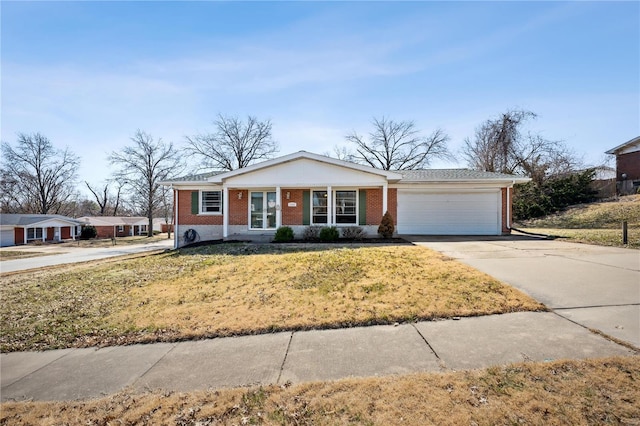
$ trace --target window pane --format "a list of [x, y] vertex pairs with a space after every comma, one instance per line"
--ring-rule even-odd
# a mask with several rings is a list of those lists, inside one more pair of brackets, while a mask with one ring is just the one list
[[263, 192], [251, 192], [250, 208], [251, 210], [251, 228], [256, 229], [263, 229]]
[[313, 219], [313, 223], [319, 224], [320, 223], [327, 223], [327, 191], [313, 191], [312, 215]]
[[357, 220], [356, 215], [357, 202], [356, 201], [356, 191], [336, 191], [336, 202], [335, 207], [336, 223], [341, 224], [355, 224]]
[[202, 212], [214, 212], [218, 213], [222, 211], [222, 191], [207, 191], [202, 193]]

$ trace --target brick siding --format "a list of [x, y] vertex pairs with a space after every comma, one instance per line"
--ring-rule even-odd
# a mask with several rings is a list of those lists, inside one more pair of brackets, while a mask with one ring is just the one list
[[[178, 221], [179, 225], [223, 225], [222, 215], [193, 215], [191, 212], [191, 196], [192, 190], [178, 190]], [[227, 202], [227, 200], [223, 200], [223, 202]], [[234, 192], [230, 192], [231, 195]]]
[[[281, 192], [282, 201], [281, 199], [282, 223], [284, 225], [290, 226], [303, 225], [303, 189], [282, 189]], [[296, 207], [289, 207], [288, 203], [296, 203]], [[285, 198], [287, 193], [289, 193], [289, 199]]]
[[635, 181], [636, 180], [640, 180], [640, 151], [633, 152], [619, 155], [616, 157], [617, 171], [617, 180], [622, 181], [622, 175], [624, 172], [627, 176], [627, 180]]

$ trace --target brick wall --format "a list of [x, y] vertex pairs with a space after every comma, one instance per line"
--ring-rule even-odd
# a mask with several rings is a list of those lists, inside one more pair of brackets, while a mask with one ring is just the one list
[[620, 155], [617, 156], [617, 180], [622, 181], [622, 175], [624, 172], [627, 176], [627, 180], [640, 180], [640, 151], [639, 151], [629, 153]]
[[[179, 225], [222, 225], [223, 221], [222, 215], [195, 215], [191, 214], [191, 190], [178, 190], [178, 221]], [[223, 200], [223, 202], [227, 202], [227, 200]], [[243, 199], [247, 199], [244, 196]]]
[[392, 216], [394, 220], [394, 223], [397, 227], [397, 189], [395, 188], [390, 188], [392, 189], [388, 189], [388, 210], [389, 212]]
[[16, 245], [21, 244], [25, 244], [24, 237], [24, 228], [20, 228], [16, 227], [15, 229], [14, 227], [14, 242]]
[[[248, 225], [248, 209], [249, 195], [247, 190], [240, 190], [230, 189], [229, 192], [229, 225]], [[237, 199], [240, 192], [241, 198]]]
[[[281, 195], [282, 199], [281, 203], [282, 219], [282, 224], [288, 226], [303, 225], [303, 189], [281, 189]], [[288, 203], [296, 203], [296, 207], [289, 207]], [[289, 199], [285, 198], [287, 193], [289, 193]]]
[[[382, 209], [383, 203], [382, 194], [383, 188], [379, 188], [377, 189], [366, 189], [366, 200], [367, 204], [366, 209], [366, 225], [379, 225], [384, 214]], [[393, 188], [388, 189], [387, 202], [387, 209], [392, 216], [396, 225], [397, 223], [397, 189]]]

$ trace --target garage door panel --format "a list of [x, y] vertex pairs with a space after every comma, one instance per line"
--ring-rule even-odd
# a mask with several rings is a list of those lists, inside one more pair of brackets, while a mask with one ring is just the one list
[[500, 203], [499, 192], [477, 192], [437, 193], [426, 191], [406, 191], [398, 190], [398, 234], [448, 235], [495, 235], [500, 233]]

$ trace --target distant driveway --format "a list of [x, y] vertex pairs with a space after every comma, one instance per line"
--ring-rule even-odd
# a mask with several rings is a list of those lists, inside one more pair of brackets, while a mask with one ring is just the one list
[[640, 250], [607, 247], [525, 237], [440, 237], [404, 236], [415, 244], [435, 250], [469, 265], [519, 289], [543, 303], [560, 315], [588, 328], [595, 329], [640, 348]]
[[168, 239], [157, 242], [145, 244], [126, 245], [95, 248], [87, 247], [89, 248], [69, 247], [64, 253], [10, 260], [5, 260], [0, 262], [0, 273], [6, 273], [26, 270], [50, 266], [75, 263], [103, 259], [111, 257], [141, 253], [150, 251], [168, 249], [173, 247], [173, 239]]

